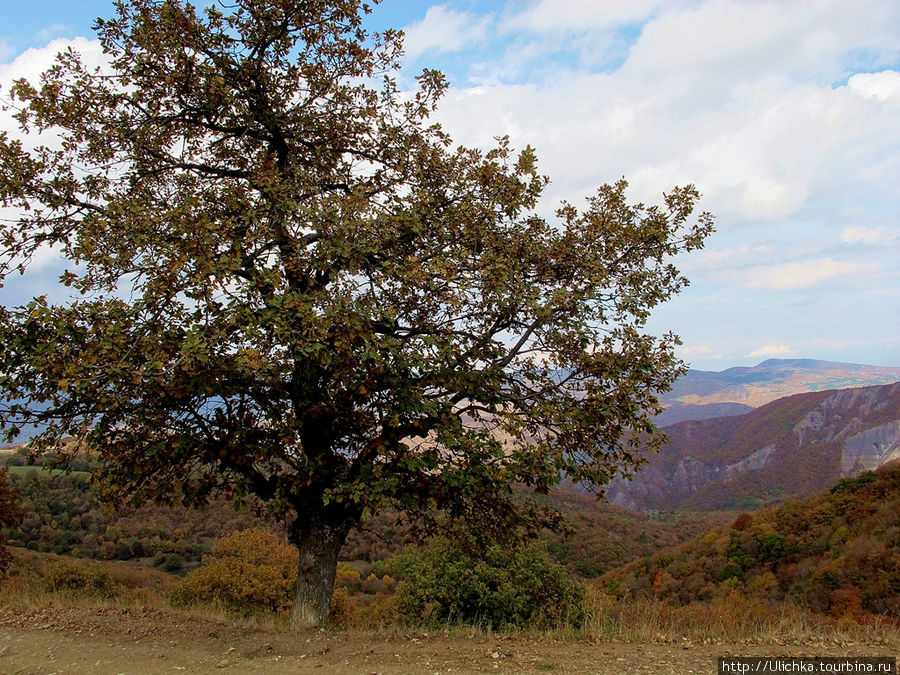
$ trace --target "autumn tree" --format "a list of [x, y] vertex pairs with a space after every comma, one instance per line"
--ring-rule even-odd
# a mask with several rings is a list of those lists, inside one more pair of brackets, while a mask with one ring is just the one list
[[671, 385], [683, 366], [672, 354], [676, 336], [651, 337], [642, 331], [651, 309], [686, 285], [671, 257], [700, 246], [712, 227], [709, 215], [691, 218], [699, 193], [691, 186], [672, 189], [658, 206], [629, 205], [624, 181], [599, 188], [582, 210], [564, 203], [550, 220], [535, 211], [546, 183], [530, 147], [515, 153], [505, 138], [488, 150], [458, 147], [429, 118], [447, 86], [441, 73], [425, 70], [413, 91], [401, 91], [393, 77], [402, 53], [402, 33], [367, 34], [361, 21], [368, 8], [358, 0], [240, 0], [199, 11], [182, 0], [121, 0], [114, 19], [95, 23], [108, 63], [95, 71], [69, 50], [36, 82], [18, 81], [9, 94], [24, 132], [53, 135], [35, 148], [5, 133], [0, 138], [0, 203], [19, 214], [3, 227], [4, 275], [25, 269], [38, 250], [53, 245], [72, 261], [62, 277], [70, 299], [52, 304], [45, 296], [1, 311], [0, 377], [8, 402], [2, 415], [9, 436], [24, 424], [40, 425], [35, 448], [53, 448], [65, 434], [101, 454], [98, 478], [106, 497], [136, 501], [154, 497], [201, 505], [216, 490], [241, 500], [253, 495], [285, 522], [301, 557], [291, 620], [296, 627], [325, 624], [339, 550], [349, 530], [386, 503], [414, 513], [445, 509], [453, 517], [508, 525], [516, 513], [526, 519], [510, 485], [545, 491], [562, 477], [600, 485], [636, 464], [635, 447], [654, 433], [655, 393]]
[[20, 504], [22, 494], [9, 483], [9, 469], [5, 466], [0, 470], [0, 579], [4, 575], [11, 560], [11, 556], [6, 548], [8, 536], [4, 529], [17, 527], [23, 514]]

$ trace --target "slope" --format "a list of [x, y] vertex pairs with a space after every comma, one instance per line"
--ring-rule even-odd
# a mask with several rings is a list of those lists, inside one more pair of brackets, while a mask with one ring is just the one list
[[752, 515], [743, 513], [730, 527], [715, 528], [686, 544], [636, 561], [603, 577], [605, 591], [620, 598], [652, 597], [676, 605], [706, 601], [735, 592], [762, 601], [791, 600], [814, 611], [863, 620], [867, 614], [883, 615], [891, 620], [900, 620], [900, 505], [900, 462], [894, 462], [873, 472], [867, 471], [854, 478], [843, 478], [833, 488], [801, 501], [794, 501]]
[[652, 456], [631, 482], [619, 479], [612, 483], [606, 493], [610, 502], [638, 510], [663, 509], [711, 510], [720, 509], [747, 509], [805, 496], [833, 484], [840, 478], [874, 468], [900, 456], [900, 382], [889, 385], [807, 393], [779, 399], [744, 415], [683, 422], [666, 428], [670, 441], [658, 455]]

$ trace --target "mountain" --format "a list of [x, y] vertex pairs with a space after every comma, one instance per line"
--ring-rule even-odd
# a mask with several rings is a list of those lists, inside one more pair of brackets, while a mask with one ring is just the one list
[[686, 420], [698, 420], [737, 415], [741, 415], [756, 409], [752, 406], [739, 403], [730, 402], [699, 404], [687, 404], [678, 401], [668, 404], [664, 411], [653, 419], [659, 427], [669, 426]]
[[900, 456], [900, 386], [900, 382], [889, 385], [805, 393], [779, 399], [743, 415], [682, 422], [665, 428], [670, 440], [660, 453], [652, 456], [631, 481], [617, 479], [607, 488], [606, 495], [610, 502], [639, 510], [683, 509], [688, 510], [748, 509], [806, 496], [833, 484], [841, 478], [876, 468]]
[[[673, 390], [662, 395], [661, 400], [666, 406], [690, 405], [697, 406], [726, 403], [739, 404], [755, 408], [783, 397], [805, 392], [888, 384], [900, 381], [900, 368], [895, 368], [841, 363], [808, 359], [770, 359], [752, 367], [736, 367], [719, 372], [691, 370], [674, 384]], [[699, 407], [690, 412], [697, 413]], [[703, 419], [698, 416], [689, 419]]]

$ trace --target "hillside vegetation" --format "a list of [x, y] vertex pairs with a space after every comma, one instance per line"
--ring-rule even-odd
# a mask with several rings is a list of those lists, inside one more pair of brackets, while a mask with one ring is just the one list
[[[628, 625], [647, 625], [642, 617], [650, 611], [653, 624], [699, 636], [743, 636], [757, 624], [776, 629], [785, 616], [868, 625], [900, 622], [900, 462], [834, 481], [816, 496], [753, 513], [706, 511], [706, 524], [691, 514], [652, 510], [639, 514], [571, 490], [555, 490], [536, 506], [558, 508], [571, 528], [569, 536], [546, 532], [534, 547], [517, 552], [489, 549], [480, 562], [440, 565], [474, 554], [468, 550], [446, 553], [452, 542], [433, 539], [427, 548], [414, 549], [415, 524], [391, 511], [381, 512], [351, 534], [342, 550], [332, 608], [337, 625], [358, 627], [459, 621], [484, 626], [595, 626], [611, 621]], [[8, 594], [88, 592], [89, 597], [127, 597], [154, 598], [178, 606], [211, 605], [240, 613], [283, 614], [289, 606], [295, 558], [276, 554], [285, 534], [273, 523], [221, 500], [199, 510], [158, 506], [112, 512], [96, 500], [90, 481], [91, 462], [83, 458], [69, 475], [44, 467], [13, 466], [7, 477], [23, 515], [20, 528], [5, 532], [20, 549]], [[708, 506], [722, 503], [703, 499], [740, 487], [762, 499], [782, 499], [793, 490], [808, 490], [850, 465], [893, 453], [889, 434], [875, 437], [870, 430], [894, 428], [900, 384], [884, 387], [806, 394], [777, 401], [747, 416], [678, 425], [675, 442], [694, 449], [675, 458], [668, 451], [655, 461], [673, 475], [685, 477], [686, 466], [742, 467], [728, 479], [697, 486], [681, 503]], [[529, 586], [550, 593], [554, 600], [531, 606], [513, 591]], [[24, 452], [6, 451], [6, 462], [22, 464]], [[773, 449], [768, 453], [746, 452], [760, 444]], [[581, 582], [594, 579], [584, 598], [580, 593]], [[860, 438], [875, 449], [863, 454]]]
[[[430, 631], [455, 627], [468, 631], [527, 629], [551, 630], [566, 638], [707, 645], [723, 641], [755, 641], [817, 645], [895, 640], [898, 625], [898, 529], [895, 514], [900, 503], [900, 468], [895, 467], [845, 480], [814, 499], [735, 519], [680, 546], [657, 551], [588, 585], [586, 592], [553, 561], [581, 548], [558, 548], [552, 539], [510, 555], [498, 549], [478, 562], [457, 564], [467, 553], [439, 540], [387, 560], [341, 562], [332, 605], [335, 629]], [[0, 588], [0, 606], [19, 608], [11, 617], [53, 606], [91, 607], [108, 603], [124, 612], [185, 612], [185, 621], [207, 611], [254, 617], [280, 626], [285, 623], [295, 555], [285, 556], [283, 536], [266, 530], [248, 529], [220, 538], [211, 551], [175, 574], [148, 568], [148, 558], [95, 561], [15, 549], [14, 573]], [[629, 536], [646, 539], [638, 548], [663, 544], [669, 525], [646, 520], [642, 531], [617, 508], [591, 510], [588, 497], [566, 493], [555, 497], [580, 529], [567, 542], [595, 539], [600, 547]], [[379, 551], [369, 543], [379, 538], [372, 530], [360, 531], [355, 553]], [[402, 539], [410, 534], [397, 520], [374, 523]], [[614, 526], [618, 519], [621, 531], [611, 539], [590, 528]], [[52, 477], [36, 472], [30, 475], [33, 487]], [[62, 514], [62, 503], [51, 498], [45, 502]], [[193, 525], [183, 521], [184, 532], [195, 532]], [[535, 589], [545, 598], [535, 605]]]
[[816, 612], [865, 621], [879, 615], [900, 622], [900, 469], [898, 462], [877, 470], [841, 480], [831, 489], [803, 501], [794, 501], [754, 514], [741, 514], [731, 526], [716, 528], [682, 546], [641, 559], [608, 574], [601, 581], [606, 592], [622, 600], [651, 598], [679, 606], [725, 597], [735, 592], [763, 604], [786, 600]]
[[[203, 556], [210, 553], [216, 540], [239, 530], [260, 527], [278, 529], [272, 521], [255, 515], [250, 507], [239, 511], [224, 500], [214, 500], [203, 509], [151, 505], [113, 512], [98, 501], [90, 485], [89, 463], [78, 464], [80, 470], [65, 474], [42, 467], [11, 466], [10, 484], [23, 494], [19, 504], [24, 514], [19, 528], [10, 531], [11, 544], [35, 551], [90, 559], [131, 561], [173, 572], [187, 571], [199, 565]], [[553, 557], [580, 578], [591, 579], [632, 560], [678, 544], [704, 530], [703, 521], [687, 516], [671, 516], [663, 520], [597, 501], [591, 496], [559, 489], [544, 499], [546, 506], [558, 509], [572, 527], [569, 535], [547, 532], [543, 536]], [[341, 553], [341, 560], [354, 563], [365, 574], [380, 567], [415, 541], [410, 521], [389, 510], [380, 513], [349, 534]], [[23, 455], [12, 454], [8, 459], [19, 463]]]

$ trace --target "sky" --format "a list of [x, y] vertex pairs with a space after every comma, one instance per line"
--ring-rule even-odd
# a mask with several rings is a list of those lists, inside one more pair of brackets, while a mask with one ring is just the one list
[[[514, 148], [532, 144], [551, 183], [541, 207], [548, 214], [563, 199], [579, 205], [601, 185], [626, 177], [631, 200], [657, 204], [671, 187], [693, 182], [703, 194], [701, 208], [716, 215], [717, 230], [702, 249], [676, 261], [692, 282], [688, 290], [655, 311], [647, 328], [655, 333], [673, 330], [684, 340], [679, 353], [692, 367], [707, 370], [752, 365], [769, 358], [809, 358], [900, 367], [900, 49], [900, 4], [895, 0], [783, 0], [447, 0], [439, 4], [408, 0], [384, 0], [365, 21], [371, 29], [400, 28], [406, 33], [406, 53], [398, 82], [409, 88], [424, 67], [442, 69], [452, 85], [435, 116], [457, 143], [487, 148], [496, 136], [509, 135]], [[114, 16], [107, 0], [0, 0], [0, 99], [14, 77], [34, 78], [70, 43], [89, 60], [99, 53], [91, 28], [94, 18]], [[27, 279], [0, 289], [0, 303], [15, 305], [52, 283], [54, 263], [50, 258]], [[0, 112], [0, 129], [13, 130], [11, 119]]]

